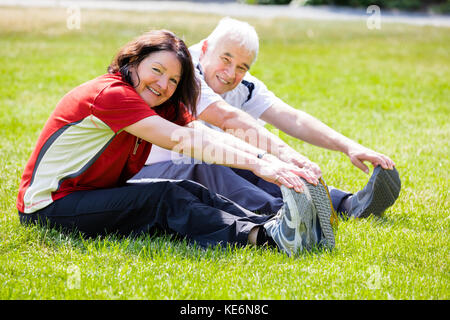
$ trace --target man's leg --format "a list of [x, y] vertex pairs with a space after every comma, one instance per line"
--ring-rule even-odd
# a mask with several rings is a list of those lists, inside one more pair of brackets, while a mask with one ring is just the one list
[[[329, 192], [334, 210], [342, 216], [361, 218], [367, 217], [371, 214], [379, 216], [389, 207], [392, 206], [398, 197], [401, 186], [399, 175], [396, 169], [390, 170], [386, 170], [376, 166], [369, 181], [366, 186], [355, 194], [329, 186], [328, 187]], [[232, 168], [234, 172], [256, 186], [275, 197], [281, 198], [281, 193], [280, 188], [276, 185], [268, 182], [254, 175], [251, 171]]]
[[331, 200], [334, 208], [336, 212], [342, 215], [345, 215], [348, 211], [349, 209], [347, 205], [347, 201], [346, 200], [350, 198], [353, 194], [345, 191], [340, 190], [331, 186], [328, 186], [328, 189]]
[[[229, 199], [248, 210], [262, 214], [270, 214], [278, 212], [283, 203], [280, 191], [278, 197], [266, 192], [256, 185], [238, 175], [230, 168], [218, 165], [203, 164], [176, 164], [171, 161], [165, 161], [146, 166], [141, 171], [128, 181], [129, 184], [133, 184], [145, 182], [152, 178], [191, 180], [201, 184], [211, 191], [221, 195]], [[279, 190], [278, 186], [274, 185]]]
[[151, 234], [157, 230], [162, 230], [171, 234], [184, 237], [195, 242], [204, 247], [230, 243], [231, 244], [246, 245], [250, 231], [270, 220], [272, 216], [265, 216], [257, 215], [238, 206], [229, 200], [214, 194], [210, 192], [202, 186], [189, 181], [159, 181], [157, 182], [111, 189], [75, 192], [54, 202], [49, 206], [32, 214], [20, 214], [21, 222], [49, 222], [52, 227], [60, 227], [67, 230], [78, 230], [88, 236], [111, 234], [125, 235], [147, 233]]

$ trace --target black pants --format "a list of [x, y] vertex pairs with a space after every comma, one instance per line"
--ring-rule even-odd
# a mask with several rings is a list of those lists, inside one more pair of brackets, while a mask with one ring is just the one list
[[95, 236], [113, 233], [120, 235], [126, 235], [148, 233], [152, 234], [158, 229], [194, 241], [204, 247], [220, 244], [231, 244], [246, 245], [248, 241], [248, 234], [253, 227], [262, 225], [274, 215], [261, 216], [247, 210], [224, 197], [211, 192], [200, 184], [187, 180], [160, 180], [143, 184], [131, 185], [118, 188], [75, 192], [55, 201], [51, 205], [31, 214], [19, 213], [21, 222], [25, 223], [42, 221], [48, 223], [53, 227], [60, 227], [66, 230], [77, 230], [88, 236]]
[[[277, 212], [283, 204], [283, 201], [280, 188], [275, 184], [266, 181], [258, 177], [252, 172], [248, 170], [236, 169], [214, 164], [196, 163], [175, 163], [172, 161], [164, 161], [144, 166], [139, 173], [134, 176], [131, 180], [133, 183], [146, 182], [148, 178], [181, 179], [185, 179], [195, 181], [203, 185], [210, 190], [228, 198], [243, 207], [251, 211], [263, 214], [272, 214]], [[343, 199], [352, 194], [329, 186], [330, 195], [334, 209], [338, 212]]]

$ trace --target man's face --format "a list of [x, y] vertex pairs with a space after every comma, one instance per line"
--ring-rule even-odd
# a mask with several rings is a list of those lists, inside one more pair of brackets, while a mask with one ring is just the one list
[[200, 61], [204, 74], [205, 81], [211, 89], [218, 94], [222, 94], [235, 88], [241, 81], [252, 64], [254, 57], [253, 53], [232, 41], [219, 41], [212, 50], [207, 47], [207, 43], [203, 47]]

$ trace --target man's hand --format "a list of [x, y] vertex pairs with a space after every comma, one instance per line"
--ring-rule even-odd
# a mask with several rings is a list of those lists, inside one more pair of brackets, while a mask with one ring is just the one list
[[348, 150], [347, 154], [353, 164], [354, 165], [363, 171], [367, 174], [369, 174], [369, 169], [364, 163], [364, 161], [368, 161], [375, 167], [379, 165], [384, 169], [392, 170], [395, 165], [395, 163], [387, 156], [360, 145], [352, 145]]

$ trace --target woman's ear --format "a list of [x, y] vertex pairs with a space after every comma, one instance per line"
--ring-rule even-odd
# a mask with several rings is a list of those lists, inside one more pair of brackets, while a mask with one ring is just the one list
[[128, 63], [127, 66], [126, 70], [127, 72], [127, 76], [130, 81], [129, 83], [135, 88], [139, 86], [140, 82], [140, 78], [138, 73], [137, 71], [137, 67], [135, 63]]

